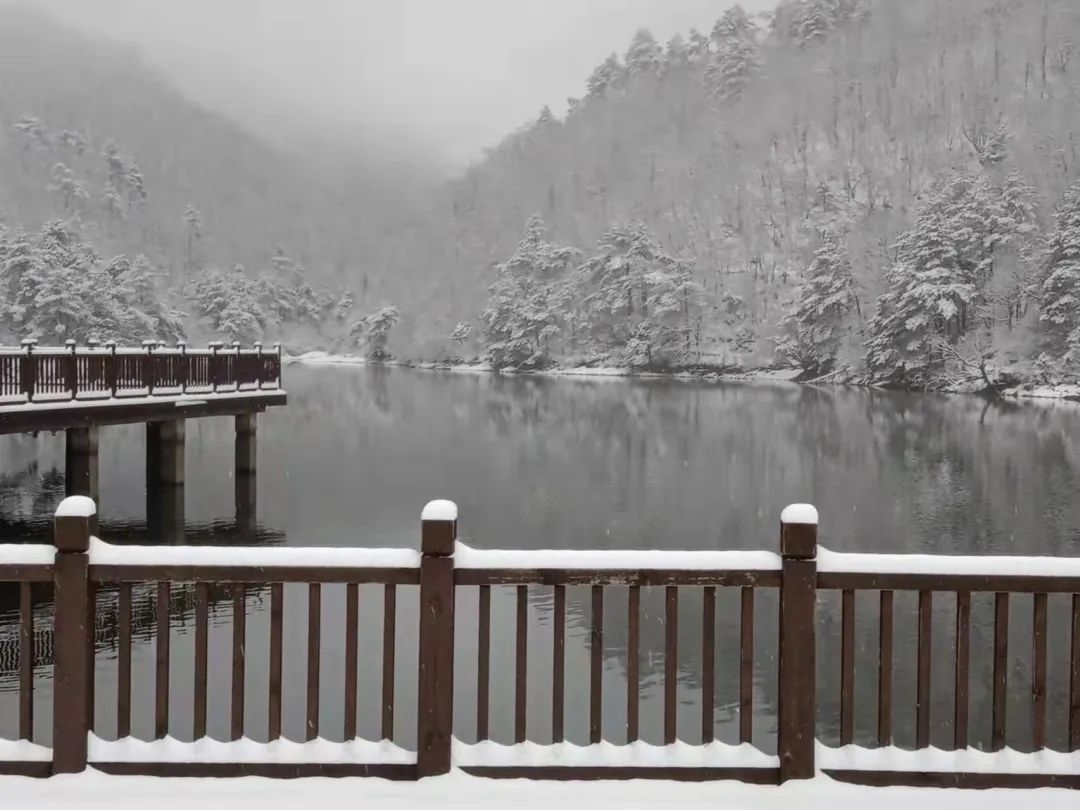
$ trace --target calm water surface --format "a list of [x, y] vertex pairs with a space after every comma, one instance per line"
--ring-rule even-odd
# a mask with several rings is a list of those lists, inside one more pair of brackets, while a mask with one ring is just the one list
[[[291, 404], [260, 417], [255, 521], [234, 509], [232, 420], [210, 419], [188, 423], [184, 506], [144, 486], [144, 431], [141, 424], [101, 429], [101, 535], [114, 542], [417, 547], [421, 507], [432, 497], [459, 503], [461, 538], [474, 546], [516, 548], [775, 549], [780, 509], [789, 502], [810, 501], [820, 508], [822, 544], [835, 550], [1080, 556], [1080, 408], [985, 403], [979, 399], [760, 385], [712, 385], [659, 381], [508, 378], [381, 369], [289, 366], [285, 375]], [[0, 542], [49, 539], [50, 515], [63, 495], [63, 436], [0, 437]], [[551, 739], [551, 589], [530, 589], [528, 737]], [[588, 589], [568, 589], [566, 734], [574, 742], [588, 741]], [[615, 743], [624, 740], [627, 596], [615, 587], [605, 591], [604, 734]], [[513, 741], [513, 589], [495, 589], [492, 601], [492, 738]], [[687, 587], [680, 592], [679, 655], [680, 737], [700, 740], [701, 591]], [[663, 595], [661, 589], [642, 589], [641, 724], [646, 740], [662, 739]], [[734, 742], [738, 733], [738, 592], [718, 594], [715, 733]], [[382, 610], [381, 587], [361, 587], [359, 725], [362, 736], [379, 737]], [[755, 744], [775, 749], [776, 594], [757, 594], [755, 640]], [[341, 738], [344, 588], [323, 586], [321, 735]], [[193, 600], [190, 588], [176, 587], [171, 612], [171, 734], [191, 737]], [[246, 734], [265, 739], [269, 593], [252, 587], [247, 598]], [[1030, 597], [1014, 597], [1010, 633], [1009, 744], [1030, 746]], [[395, 740], [411, 747], [415, 728], [416, 589], [398, 588]], [[877, 594], [859, 594], [856, 630], [857, 741], [869, 744], [876, 736]], [[286, 586], [285, 735], [304, 736], [306, 587]], [[897, 594], [894, 724], [899, 745], [914, 744], [915, 595]], [[211, 608], [209, 734], [228, 737], [232, 597], [221, 590]], [[152, 737], [154, 635], [152, 587], [135, 589], [134, 735]], [[934, 603], [932, 742], [951, 743], [953, 603], [941, 594]], [[838, 711], [839, 599], [823, 593], [819, 606], [820, 736], [835, 742]], [[457, 734], [472, 740], [475, 714], [476, 590], [462, 587], [458, 596]], [[993, 596], [973, 603], [971, 740], [988, 742]], [[1049, 703], [1050, 743], [1064, 746], [1068, 665], [1067, 602], [1051, 595]], [[97, 733], [115, 735], [115, 592], [99, 593]], [[17, 591], [0, 585], [0, 736], [15, 736]], [[36, 739], [48, 742], [52, 661], [48, 593], [37, 594]]]

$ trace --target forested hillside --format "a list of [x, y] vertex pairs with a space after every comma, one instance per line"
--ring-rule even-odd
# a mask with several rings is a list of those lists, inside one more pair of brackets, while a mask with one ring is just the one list
[[710, 31], [690, 31], [663, 44], [641, 30], [623, 53], [604, 58], [562, 119], [546, 109], [466, 172], [413, 228], [379, 244], [381, 268], [391, 268], [406, 294], [397, 346], [425, 354], [487, 349], [498, 363], [535, 366], [561, 359], [648, 365], [783, 361], [819, 375], [833, 369], [903, 384], [956, 382], [960, 377], [996, 381], [1015, 374], [1068, 375], [1080, 362], [1080, 195], [1066, 192], [1078, 176], [1080, 117], [1080, 5], [1065, 0], [785, 0], [772, 16], [750, 17], [737, 7], [723, 12]]
[[298, 157], [278, 154], [236, 125], [189, 102], [143, 62], [136, 49], [85, 37], [28, 8], [0, 6], [0, 296], [0, 338], [37, 337], [44, 342], [92, 336], [132, 339], [154, 335], [168, 339], [183, 331], [247, 341], [263, 335], [317, 343], [342, 330], [354, 296], [379, 303], [379, 282], [361, 260], [391, 206], [364, 186], [360, 158], [344, 162], [340, 178], [326, 178]]

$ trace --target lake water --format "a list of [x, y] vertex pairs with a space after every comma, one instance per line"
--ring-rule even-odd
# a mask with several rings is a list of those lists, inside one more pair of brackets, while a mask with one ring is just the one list
[[[147, 529], [143, 425], [102, 428], [100, 446], [101, 533], [108, 541], [417, 547], [420, 510], [428, 499], [449, 498], [459, 503], [461, 539], [474, 546], [516, 548], [777, 549], [780, 510], [789, 502], [813, 501], [821, 513], [820, 542], [833, 550], [1074, 556], [1080, 553], [1080, 408], [991, 403], [975, 398], [771, 385], [726, 385], [648, 380], [539, 378], [294, 365], [285, 369], [290, 405], [260, 417], [256, 521], [236, 520], [232, 475], [233, 431], [231, 419], [192, 420], [187, 429], [187, 481], [182, 519], [160, 517], [156, 493]], [[51, 514], [63, 494], [63, 436], [0, 437], [0, 540], [49, 540]], [[530, 588], [528, 737], [544, 743], [551, 735], [551, 591]], [[513, 740], [513, 590], [494, 588], [492, 602], [491, 737], [507, 743]], [[587, 742], [589, 594], [571, 587], [567, 601], [566, 735], [571, 741]], [[642, 589], [641, 736], [661, 740], [664, 657], [662, 589]], [[680, 593], [679, 656], [680, 738], [700, 740], [701, 591], [685, 587]], [[364, 737], [379, 737], [382, 610], [381, 587], [361, 587], [359, 730]], [[776, 593], [757, 593], [754, 743], [775, 750]], [[626, 590], [606, 590], [603, 730], [607, 740], [624, 740]], [[716, 738], [734, 742], [738, 734], [738, 592], [718, 595]], [[344, 588], [323, 586], [322, 736], [341, 739]], [[286, 586], [284, 734], [301, 739], [304, 729], [306, 588]], [[1010, 635], [1009, 743], [1020, 749], [1030, 746], [1030, 597], [1014, 597]], [[859, 594], [856, 633], [856, 737], [868, 745], [876, 736], [877, 594]], [[415, 742], [416, 592], [398, 588], [395, 739], [407, 747]], [[172, 603], [171, 734], [190, 737], [193, 604], [189, 588], [179, 587]], [[897, 594], [894, 728], [898, 745], [914, 744], [915, 594]], [[264, 739], [269, 593], [252, 588], [247, 599], [247, 734]], [[819, 734], [828, 743], [837, 739], [840, 600], [824, 593], [819, 604]], [[154, 649], [151, 588], [135, 588], [133, 734], [152, 737]], [[224, 591], [214, 594], [211, 623], [209, 734], [228, 737], [232, 602]], [[951, 738], [953, 600], [940, 595], [934, 609], [932, 742], [948, 748]], [[456, 733], [467, 740], [475, 733], [476, 589], [461, 588], [458, 599]], [[993, 595], [973, 599], [971, 742], [988, 743]], [[1064, 748], [1068, 683], [1067, 598], [1050, 597], [1049, 742]], [[99, 735], [115, 734], [115, 593], [105, 588], [100, 595], [96, 702]], [[17, 591], [0, 584], [0, 736], [15, 736]], [[35, 682], [35, 737], [48, 741], [51, 695], [50, 606], [44, 593], [36, 605], [39, 651]]]

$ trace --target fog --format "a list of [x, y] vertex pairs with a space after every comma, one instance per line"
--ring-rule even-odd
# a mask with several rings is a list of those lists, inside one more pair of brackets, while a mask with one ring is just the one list
[[[561, 113], [569, 96], [581, 96], [588, 73], [611, 51], [623, 52], [637, 28], [648, 27], [660, 41], [695, 26], [706, 32], [729, 4], [724, 0], [385, 0], [183, 0], [30, 0], [32, 4], [85, 31], [137, 45], [150, 64], [163, 70], [191, 99], [234, 118], [279, 145], [295, 148], [333, 147], [357, 150], [356, 158], [426, 163], [446, 171], [458, 170], [514, 128], [532, 118], [545, 103]], [[747, 11], [761, 11], [775, 4], [772, 0], [742, 0]]]

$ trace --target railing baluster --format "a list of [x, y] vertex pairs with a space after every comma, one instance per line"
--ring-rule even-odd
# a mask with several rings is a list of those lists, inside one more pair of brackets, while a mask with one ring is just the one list
[[1080, 594], [1074, 594], [1072, 598], [1072, 610], [1070, 664], [1069, 713], [1069, 752], [1080, 750]]
[[841, 651], [840, 746], [848, 745], [853, 742], [854, 720], [854, 640], [855, 592], [849, 589], [842, 592]]
[[971, 599], [970, 592], [961, 591], [956, 593], [956, 652], [954, 698], [954, 748], [959, 751], [967, 747], [968, 729], [970, 648], [970, 619]]
[[1008, 633], [1009, 613], [1009, 594], [1000, 592], [995, 595], [993, 686], [992, 729], [991, 749], [995, 751], [1001, 750], [1005, 744], [1007, 728], [1006, 717]]
[[668, 586], [665, 590], [665, 648], [664, 671], [664, 744], [674, 744], [677, 734], [677, 687], [678, 665], [678, 618], [679, 594], [677, 586]]
[[739, 720], [740, 730], [739, 739], [740, 743], [751, 743], [753, 732], [753, 672], [754, 650], [754, 588], [744, 586], [741, 590], [740, 623], [740, 697]]
[[922, 590], [919, 594], [918, 613], [919, 628], [918, 635], [917, 690], [916, 749], [923, 749], [929, 746], [931, 696], [932, 692], [931, 675], [932, 635], [932, 592]]
[[478, 741], [487, 740], [489, 732], [489, 699], [490, 657], [490, 586], [479, 586], [479, 607], [477, 661], [476, 737]]
[[516, 590], [515, 675], [515, 708], [514, 737], [516, 743], [525, 742], [527, 733], [527, 667], [528, 595], [527, 586], [519, 585]]
[[196, 740], [206, 736], [207, 711], [208, 631], [209, 597], [209, 584], [204, 581], [195, 584], [195, 633], [193, 703], [193, 735]]
[[892, 744], [892, 680], [893, 658], [893, 591], [884, 590], [880, 592], [879, 625], [878, 718], [878, 744], [883, 747]]
[[382, 695], [382, 707], [381, 730], [383, 740], [392, 740], [394, 732], [394, 699], [396, 612], [396, 585], [387, 583], [384, 587], [384, 601]]
[[271, 741], [279, 739], [281, 735], [282, 709], [282, 658], [283, 636], [283, 583], [272, 583], [270, 587], [271, 593], [269, 655], [270, 661], [268, 679], [268, 737]]
[[710, 743], [714, 740], [715, 672], [715, 601], [716, 591], [714, 586], [706, 586], [703, 591], [702, 672], [702, 743]]
[[231, 740], [237, 740], [243, 737], [245, 701], [245, 658], [246, 624], [246, 586], [240, 582], [232, 585], [233, 591], [232, 666], [231, 727]]
[[603, 643], [603, 586], [593, 585], [591, 591], [592, 600], [590, 644], [590, 742], [594, 744], [599, 743], [602, 737], [602, 665]]
[[130, 736], [131, 712], [132, 619], [131, 590], [131, 583], [123, 582], [118, 585], [118, 612], [117, 695], [117, 736], [121, 739]]
[[87, 654], [86, 675], [87, 717], [88, 730], [92, 732], [95, 726], [95, 693], [96, 671], [96, 598], [97, 584], [93, 582], [87, 582], [86, 606], [87, 628], [87, 639], [86, 650]]
[[1032, 730], [1033, 750], [1038, 751], [1045, 749], [1046, 715], [1047, 636], [1047, 593], [1035, 593], [1033, 599], [1032, 687]]
[[639, 668], [640, 646], [640, 587], [635, 585], [628, 588], [628, 632], [627, 655], [627, 743], [634, 742], [639, 739]]
[[359, 625], [358, 620], [358, 585], [350, 582], [346, 587], [345, 657], [344, 700], [344, 713], [343, 734], [346, 741], [356, 738], [357, 713], [357, 654]]
[[309, 583], [308, 623], [307, 689], [306, 714], [306, 727], [305, 740], [315, 740], [319, 734], [319, 696], [321, 644], [320, 640], [321, 628], [321, 585], [317, 583]]
[[165, 738], [168, 732], [169, 700], [169, 653], [170, 633], [169, 614], [170, 582], [164, 581], [157, 584], [156, 612], [156, 645], [155, 712], [155, 739]]
[[556, 585], [554, 589], [553, 676], [552, 703], [552, 742], [562, 742], [564, 738], [564, 701], [565, 679], [565, 606], [566, 592], [564, 586]]
[[32, 607], [32, 583], [23, 580], [20, 585], [19, 672], [19, 739], [33, 740], [33, 721], [34, 625]]

